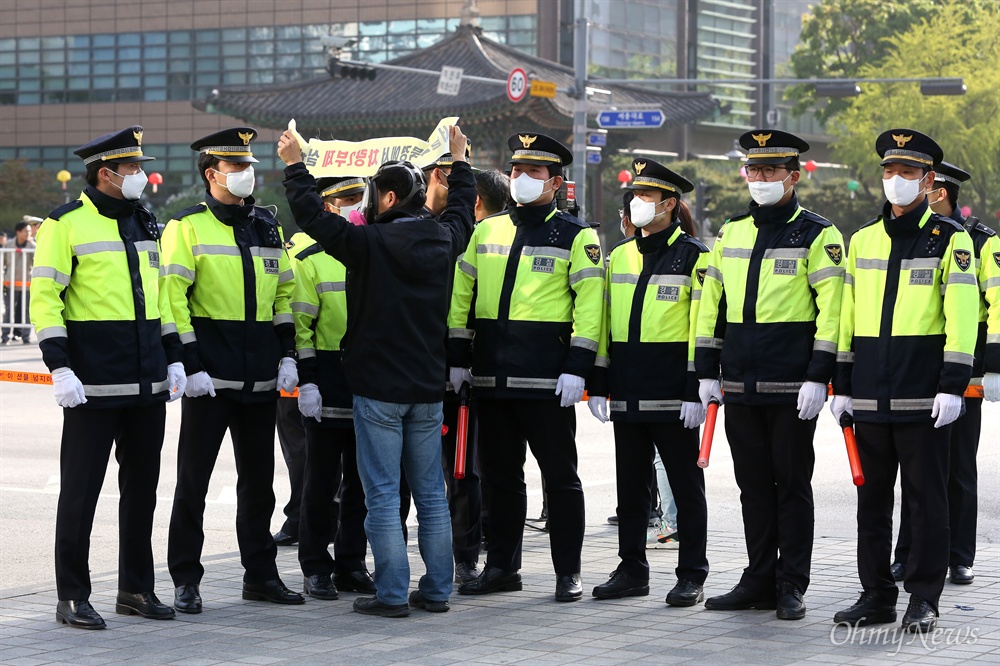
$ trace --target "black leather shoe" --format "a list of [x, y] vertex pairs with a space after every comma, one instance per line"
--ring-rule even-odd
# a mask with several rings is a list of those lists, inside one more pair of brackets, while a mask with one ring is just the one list
[[905, 576], [905, 563], [895, 562], [891, 565], [890, 570], [894, 580], [898, 582], [903, 580]]
[[366, 570], [359, 570], [346, 573], [338, 573], [334, 575], [333, 580], [334, 585], [341, 591], [347, 591], [374, 595], [377, 591], [371, 574]]
[[94, 630], [106, 628], [106, 623], [87, 600], [75, 601], [71, 600], [67, 601], [61, 600], [57, 603], [56, 618], [57, 622], [77, 628]]
[[934, 630], [937, 622], [937, 613], [929, 603], [916, 595], [911, 594], [909, 602], [901, 624], [903, 629], [911, 632], [924, 633], [928, 633]]
[[409, 595], [408, 602], [410, 606], [426, 610], [433, 613], [442, 613], [450, 610], [450, 606], [448, 600], [438, 601], [434, 601], [425, 599], [419, 590], [414, 590]]
[[728, 593], [707, 599], [704, 606], [708, 610], [745, 610], [749, 609], [772, 610], [776, 608], [776, 601], [775, 597], [752, 592], [741, 585], [737, 585]]
[[619, 518], [616, 513], [615, 515], [609, 516], [607, 519], [607, 523], [611, 525], [618, 525], [619, 523]]
[[479, 595], [497, 592], [522, 591], [522, 580], [519, 572], [509, 572], [487, 565], [479, 577], [472, 581], [459, 586], [458, 590], [459, 594], [468, 595]]
[[481, 573], [476, 563], [474, 562], [460, 562], [455, 565], [455, 582], [462, 584], [474, 581], [479, 577]]
[[678, 607], [688, 607], [693, 606], [700, 602], [704, 599], [703, 587], [687, 579], [680, 579], [668, 594], [665, 601], [668, 605]]
[[806, 607], [803, 601], [803, 596], [801, 591], [793, 584], [786, 582], [782, 582], [778, 588], [778, 596], [776, 604], [776, 615], [777, 619], [788, 620], [798, 620], [804, 618], [806, 613]]
[[557, 584], [555, 594], [556, 601], [565, 602], [569, 602], [579, 600], [582, 596], [583, 591], [581, 578], [579, 572], [571, 575], [561, 575], [557, 576]]
[[834, 620], [835, 624], [846, 624], [854, 626], [864, 626], [874, 624], [895, 622], [897, 616], [896, 609], [896, 601], [873, 591], [865, 591], [857, 602], [849, 608], [835, 613]]
[[116, 600], [116, 613], [126, 615], [136, 614], [148, 619], [174, 619], [175, 615], [174, 609], [160, 602], [154, 592], [142, 593], [130, 593], [119, 591]]
[[599, 599], [615, 599], [630, 596], [645, 596], [649, 594], [648, 579], [641, 579], [621, 570], [617, 570], [611, 573], [610, 578], [606, 583], [596, 586], [592, 592], [592, 596]]
[[274, 579], [261, 583], [243, 582], [242, 599], [256, 601], [267, 601], [279, 604], [297, 605], [305, 603], [303, 596], [288, 589], [280, 579]]
[[177, 611], [188, 614], [197, 614], [202, 612], [202, 601], [198, 584], [186, 584], [175, 588], [175, 594], [174, 607]]
[[359, 597], [354, 600], [353, 605], [353, 610], [361, 614], [383, 616], [381, 617], [398, 618], [410, 616], [410, 609], [408, 604], [392, 605], [383, 603], [375, 596], [371, 597]]
[[329, 574], [319, 574], [304, 577], [303, 590], [305, 594], [317, 599], [324, 600], [337, 600], [339, 596], [338, 590], [334, 585]]
[[273, 535], [273, 539], [276, 546], [290, 546], [295, 545], [298, 541], [298, 537], [291, 535], [279, 530], [278, 532]]
[[967, 566], [957, 565], [949, 568], [950, 572], [950, 583], [958, 585], [967, 585], [972, 583], [975, 577], [972, 568]]

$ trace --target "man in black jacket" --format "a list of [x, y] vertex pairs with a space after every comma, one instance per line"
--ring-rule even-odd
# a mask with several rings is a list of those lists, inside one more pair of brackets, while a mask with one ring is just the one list
[[[457, 256], [468, 242], [472, 227], [476, 192], [474, 177], [464, 157], [455, 158], [449, 177], [448, 203], [437, 219], [423, 209], [427, 192], [423, 174], [408, 162], [384, 163], [370, 180], [366, 194], [365, 226], [355, 226], [337, 214], [325, 212], [314, 181], [302, 162], [299, 144], [289, 131], [278, 140], [278, 155], [286, 164], [285, 192], [297, 224], [348, 268], [348, 328], [342, 347], [343, 370], [353, 393], [358, 463], [368, 510], [365, 526], [375, 561], [376, 596], [354, 600], [356, 612], [391, 617], [408, 616], [411, 605], [434, 612], [446, 612], [452, 587], [451, 527], [441, 463], [442, 400], [444, 393], [446, 324], [450, 284]], [[399, 519], [400, 466], [404, 468], [418, 513], [420, 551], [427, 569], [416, 590], [407, 597], [409, 566]], [[456, 125], [450, 129], [450, 153], [455, 156], [465, 156], [467, 139]]]

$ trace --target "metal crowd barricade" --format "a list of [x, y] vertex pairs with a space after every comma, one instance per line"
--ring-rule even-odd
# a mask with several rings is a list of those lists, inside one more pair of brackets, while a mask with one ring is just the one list
[[16, 240], [12, 237], [8, 239], [8, 246], [0, 248], [0, 274], [3, 280], [2, 319], [0, 330], [4, 339], [12, 339], [15, 332], [28, 331], [29, 339], [34, 340], [34, 326], [30, 324], [29, 311], [29, 291], [31, 276], [28, 257], [22, 257], [25, 261], [15, 261], [18, 253], [29, 255], [33, 261], [34, 248], [18, 248], [14, 246]]

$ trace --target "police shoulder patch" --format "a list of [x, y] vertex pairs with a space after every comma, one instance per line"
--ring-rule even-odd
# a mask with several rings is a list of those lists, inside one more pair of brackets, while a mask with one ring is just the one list
[[589, 259], [596, 265], [600, 264], [601, 259], [601, 255], [600, 246], [596, 244], [588, 244], [584, 248]]
[[696, 269], [696, 273], [699, 284], [703, 286], [704, 282], [707, 272], [707, 268], [700, 268]]
[[972, 254], [969, 250], [956, 249], [954, 252], [956, 263], [962, 271], [966, 271], [970, 268], [972, 261]]
[[1000, 266], [1000, 252], [993, 252], [993, 257], [999, 268]]
[[831, 244], [824, 246], [824, 249], [831, 260], [836, 265], [840, 265], [843, 259], [843, 249], [841, 245], [837, 244]]

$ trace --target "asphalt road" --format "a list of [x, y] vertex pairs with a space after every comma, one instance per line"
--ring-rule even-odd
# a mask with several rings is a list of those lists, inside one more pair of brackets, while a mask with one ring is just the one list
[[[53, 584], [53, 548], [56, 505], [59, 489], [59, 445], [63, 411], [54, 404], [50, 387], [0, 382], [0, 590]], [[841, 434], [827, 411], [821, 415], [816, 438], [816, 465], [813, 482], [816, 511], [816, 539], [856, 539], [856, 501]], [[597, 422], [583, 403], [577, 407], [579, 467], [586, 493], [588, 525], [603, 524], [616, 507], [612, 425]], [[983, 426], [979, 457], [979, 542], [996, 543], [1000, 537], [1000, 404], [985, 404], [983, 411]], [[236, 551], [235, 523], [236, 477], [231, 445], [227, 437], [210, 485], [205, 520], [205, 556]], [[720, 421], [710, 466], [706, 473], [710, 531], [742, 530], [738, 488], [734, 480], [730, 453]], [[91, 568], [94, 573], [116, 571], [118, 559], [117, 534], [117, 464], [111, 460], [92, 532]], [[169, 405], [153, 537], [154, 558], [158, 565], [166, 561], [167, 529], [176, 473], [176, 457], [181, 405]], [[36, 345], [0, 347], [0, 369], [45, 372]], [[273, 487], [278, 501], [271, 525], [276, 531], [284, 520], [280, 510], [288, 497], [288, 479], [275, 437], [276, 474]], [[542, 505], [538, 469], [530, 458], [526, 468], [529, 490], [529, 517], [537, 516]], [[980, 562], [979, 567], [997, 567], [997, 562]]]

